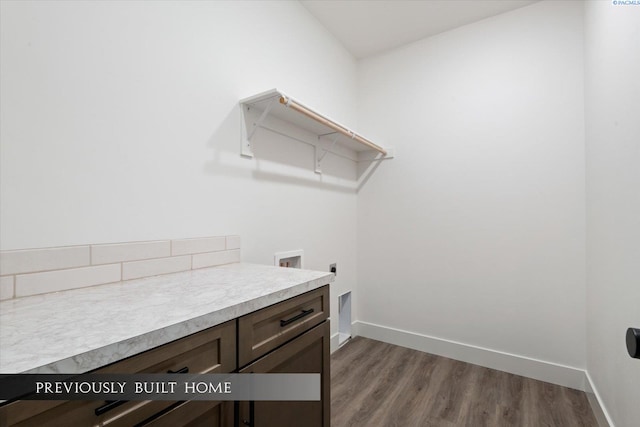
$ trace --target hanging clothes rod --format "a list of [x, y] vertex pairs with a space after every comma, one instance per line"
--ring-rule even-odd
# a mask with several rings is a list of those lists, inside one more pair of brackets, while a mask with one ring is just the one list
[[374, 143], [342, 126], [314, 112], [303, 105], [298, 103], [290, 97], [280, 96], [279, 101], [282, 104], [338, 132], [356, 141], [369, 147], [385, 156], [387, 155], [387, 151]]

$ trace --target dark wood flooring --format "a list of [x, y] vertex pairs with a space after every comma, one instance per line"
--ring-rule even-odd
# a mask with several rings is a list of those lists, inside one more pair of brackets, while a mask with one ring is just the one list
[[544, 426], [570, 427], [577, 426], [598, 427], [584, 392], [579, 391], [402, 347], [360, 337], [356, 337], [334, 353], [331, 358], [331, 427], [351, 426], [383, 427], [402, 426], [474, 427], [491, 426], [539, 427]]

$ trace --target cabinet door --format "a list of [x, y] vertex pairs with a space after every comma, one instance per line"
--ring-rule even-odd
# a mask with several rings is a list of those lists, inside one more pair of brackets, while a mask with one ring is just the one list
[[240, 371], [242, 373], [321, 373], [321, 401], [268, 401], [240, 402], [239, 421], [240, 426], [247, 425], [255, 427], [329, 427], [330, 420], [329, 353], [329, 322], [324, 322], [281, 347], [273, 351]]

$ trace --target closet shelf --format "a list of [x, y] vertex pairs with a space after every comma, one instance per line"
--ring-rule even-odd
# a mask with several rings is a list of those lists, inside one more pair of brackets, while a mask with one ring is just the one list
[[356, 160], [362, 158], [368, 161], [375, 161], [393, 157], [389, 150], [371, 141], [362, 135], [335, 121], [323, 114], [316, 111], [294, 98], [277, 89], [273, 89], [239, 101], [243, 115], [242, 126], [242, 144], [241, 155], [253, 158], [252, 139], [257, 129], [263, 127], [268, 128], [264, 124], [268, 117], [278, 119], [315, 136], [317, 141], [313, 142], [303, 141], [292, 135], [293, 139], [314, 145], [316, 149], [316, 172], [321, 173], [320, 165], [324, 157], [336, 144], [354, 152]]

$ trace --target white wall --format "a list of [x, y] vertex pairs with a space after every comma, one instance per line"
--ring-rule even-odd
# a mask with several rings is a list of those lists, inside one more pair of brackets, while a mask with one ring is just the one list
[[[388, 330], [389, 335], [413, 332], [417, 341], [424, 335], [576, 368], [585, 367], [585, 232], [582, 3], [553, 1], [536, 4], [426, 39], [388, 53], [363, 60], [359, 65], [359, 125], [364, 133], [397, 148], [397, 158], [378, 170], [358, 197], [358, 274], [360, 286], [359, 318], [362, 322], [400, 330]], [[427, 338], [423, 349], [441, 351]]]
[[[339, 276], [333, 293], [356, 287], [356, 193], [326, 185], [313, 172], [312, 147], [263, 135], [264, 144], [256, 147], [256, 160], [241, 158], [239, 99], [277, 86], [344, 123], [353, 123], [356, 117], [356, 62], [344, 49], [298, 2], [167, 2], [4, 2], [1, 11], [1, 106], [0, 248], [8, 249], [236, 234], [242, 235], [242, 261], [271, 264], [276, 251], [304, 249], [306, 268], [328, 271], [330, 262], [338, 262]], [[332, 316], [338, 315], [334, 302]], [[265, 170], [283, 173], [258, 173]]]
[[609, 2], [587, 2], [585, 6], [585, 100], [587, 179], [587, 368], [593, 384], [615, 425], [621, 427], [638, 425], [638, 385], [640, 381], [640, 360], [630, 359], [625, 348], [625, 332], [628, 327], [640, 328], [640, 28], [640, 6], [617, 6]]

